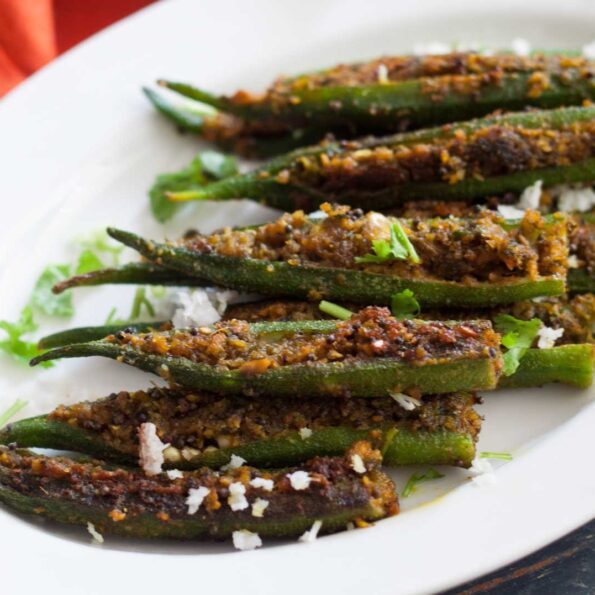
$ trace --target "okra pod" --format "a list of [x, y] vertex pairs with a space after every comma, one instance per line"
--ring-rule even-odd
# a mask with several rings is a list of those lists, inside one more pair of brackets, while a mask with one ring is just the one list
[[585, 269], [569, 269], [567, 280], [569, 293], [595, 293], [595, 275], [591, 274]]
[[513, 388], [541, 386], [550, 383], [562, 383], [581, 388], [587, 388], [592, 385], [594, 356], [592, 344], [570, 344], [547, 349], [530, 349], [525, 352], [515, 373], [509, 376], [500, 376], [498, 388]]
[[98, 356], [107, 357], [158, 374], [181, 386], [224, 393], [313, 396], [385, 396], [392, 391], [417, 391], [422, 395], [495, 388], [501, 367], [500, 338], [488, 321], [444, 322], [396, 321], [385, 308], [370, 307], [363, 310], [347, 321], [308, 321], [301, 323], [265, 323], [252, 325], [239, 321], [217, 323], [214, 327], [144, 334], [118, 333], [103, 340], [67, 346], [49, 351], [32, 360], [32, 365], [59, 358]]
[[[398, 502], [393, 482], [379, 469], [381, 455], [366, 443], [358, 443], [343, 457], [313, 459], [298, 468], [266, 473], [244, 466], [221, 473], [205, 468], [191, 472], [183, 472], [174, 480], [163, 474], [147, 476], [141, 471], [107, 467], [97, 461], [81, 462], [62, 457], [52, 458], [0, 446], [0, 502], [19, 512], [46, 517], [57, 522], [84, 526], [91, 522], [100, 533], [142, 538], [222, 539], [237, 531], [248, 530], [264, 537], [298, 537], [317, 520], [322, 521], [322, 533], [344, 530], [348, 522], [377, 520], [398, 513]], [[292, 474], [297, 471], [303, 471], [307, 480], [304, 486], [293, 487]], [[253, 506], [260, 499], [269, 503], [259, 516], [253, 513]], [[364, 473], [354, 471], [352, 459], [357, 455], [362, 462]], [[204, 495], [193, 503], [193, 495], [200, 495], [203, 490]]]
[[266, 141], [298, 145], [301, 137], [321, 137], [330, 132], [343, 138], [369, 134], [381, 134], [477, 117], [498, 110], [518, 110], [530, 106], [550, 108], [562, 105], [579, 105], [595, 95], [592, 62], [580, 57], [535, 55], [527, 58], [503, 54], [494, 56], [455, 53], [445, 56], [407, 56], [385, 57], [363, 64], [341, 65], [335, 68], [276, 81], [264, 94], [254, 95], [241, 90], [231, 97], [217, 96], [184, 83], [160, 81], [162, 86], [183, 96], [190, 102], [179, 106], [153, 91], [149, 98], [160, 111], [183, 127], [197, 132], [207, 139], [234, 147], [240, 152], [259, 155], [260, 143], [264, 142], [264, 152], [270, 154], [274, 144], [267, 151]]
[[[549, 222], [533, 211], [528, 211], [521, 223], [505, 230], [503, 219], [487, 210], [475, 218], [418, 220], [407, 223], [373, 212], [364, 213], [344, 207], [323, 205], [328, 215], [322, 219], [307, 219], [301, 211], [284, 215], [275, 222], [245, 230], [226, 230], [208, 235], [199, 235], [173, 243], [158, 243], [121, 230], [109, 229], [108, 233], [114, 238], [137, 251], [155, 264], [225, 287], [263, 294], [317, 300], [323, 299], [369, 304], [389, 304], [392, 295], [406, 289], [411, 289], [422, 306], [484, 307], [538, 297], [564, 294], [567, 265], [567, 231], [564, 216], [555, 213]], [[399, 240], [392, 235], [395, 228], [400, 229], [404, 237]]]
[[545, 186], [595, 181], [595, 107], [571, 107], [553, 110], [506, 114], [468, 122], [459, 122], [443, 127], [385, 137], [340, 143], [327, 143], [294, 152], [276, 159], [250, 172], [230, 177], [203, 187], [169, 193], [172, 200], [223, 200], [231, 198], [250, 198], [283, 210], [299, 208], [313, 210], [326, 200], [336, 200], [362, 208], [387, 209], [407, 201], [435, 196], [444, 201], [473, 199], [510, 192], [520, 192], [540, 179]]
[[256, 467], [283, 467], [302, 463], [312, 457], [341, 455], [355, 442], [367, 438], [384, 452], [383, 464], [391, 466], [415, 464], [470, 466], [475, 454], [475, 444], [482, 420], [472, 406], [479, 400], [472, 394], [460, 393], [420, 399], [417, 408], [413, 399], [410, 411], [391, 398], [322, 400], [313, 398], [272, 397], [264, 400], [238, 396], [229, 397], [171, 389], [154, 388], [133, 393], [121, 392], [97, 401], [59, 407], [50, 414], [15, 422], [0, 431], [0, 443], [4, 444], [75, 451], [117, 463], [134, 463], [139, 460], [138, 426], [143, 422], [155, 423], [160, 440], [170, 445], [164, 452], [166, 466], [175, 468], [220, 467], [228, 463], [233, 453]]

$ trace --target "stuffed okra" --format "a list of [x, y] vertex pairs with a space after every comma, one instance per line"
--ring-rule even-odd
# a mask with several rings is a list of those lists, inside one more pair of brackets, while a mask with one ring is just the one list
[[376, 213], [323, 204], [327, 216], [320, 219], [307, 218], [302, 211], [284, 215], [275, 222], [249, 229], [233, 230], [228, 228], [210, 235], [197, 235], [171, 243], [157, 243], [120, 230], [108, 229], [112, 237], [135, 249], [155, 264], [225, 287], [271, 295], [279, 295], [316, 300], [346, 301], [367, 304], [389, 304], [392, 295], [405, 289], [412, 289], [422, 306], [484, 307], [547, 295], [564, 294], [568, 251], [566, 221], [563, 215], [555, 214], [544, 220], [536, 211], [528, 211], [519, 224], [507, 225], [505, 220], [492, 212], [484, 211], [474, 218], [461, 219], [399, 220]]
[[593, 182], [595, 178], [595, 107], [575, 107], [552, 110], [506, 114], [469, 122], [458, 122], [440, 128], [423, 130], [386, 137], [344, 142], [328, 142], [280, 157], [252, 171], [186, 191], [177, 189], [169, 194], [171, 200], [222, 200], [232, 198], [250, 198], [283, 210], [303, 209], [313, 210], [326, 200], [334, 200], [368, 209], [386, 209], [414, 199], [437, 197], [441, 200], [469, 200], [512, 192], [520, 192], [540, 179], [546, 187], [566, 183]]
[[531, 106], [549, 108], [564, 105], [578, 105], [595, 95], [593, 62], [584, 58], [559, 55], [534, 55], [530, 57], [502, 54], [490, 56], [457, 52], [436, 56], [396, 56], [382, 57], [365, 63], [341, 65], [325, 70], [279, 79], [261, 95], [239, 91], [232, 96], [217, 96], [183, 83], [160, 81], [161, 85], [185, 98], [185, 102], [170, 101], [166, 95], [147, 89], [146, 94], [156, 108], [183, 128], [196, 132], [205, 138], [244, 154], [266, 156], [306, 144], [331, 133], [343, 138], [369, 134], [382, 134], [481, 116], [497, 110], [516, 110]]
[[383, 451], [383, 464], [391, 466], [413, 464], [470, 466], [475, 454], [475, 444], [481, 425], [481, 418], [472, 407], [479, 400], [474, 394], [460, 393], [416, 399], [399, 395], [394, 398], [324, 400], [313, 398], [272, 397], [263, 399], [157, 388], [145, 391], [121, 392], [100, 400], [59, 407], [48, 415], [15, 422], [0, 431], [0, 444], [16, 443], [21, 447], [36, 447], [75, 451], [119, 463], [134, 463], [139, 460], [139, 428], [142, 423], [153, 423], [162, 442], [171, 445], [164, 450], [165, 465], [171, 468], [221, 467], [229, 462], [232, 454], [241, 457], [251, 465], [261, 467], [282, 467], [301, 463], [315, 456], [341, 455], [357, 440], [368, 439]]
[[101, 533], [143, 538], [206, 539], [223, 539], [237, 532], [250, 531], [262, 537], [297, 537], [309, 529], [315, 521], [322, 521], [322, 533], [341, 531], [351, 522], [374, 521], [398, 513], [398, 503], [393, 482], [379, 469], [382, 455], [368, 444], [359, 442], [344, 457], [312, 459], [299, 467], [273, 472], [264, 472], [244, 466], [219, 472], [204, 468], [191, 472], [178, 472], [173, 480], [166, 473], [147, 476], [141, 471], [108, 467], [96, 461], [85, 462], [62, 458], [52, 458], [0, 446], [0, 501], [19, 512], [41, 516], [63, 523], [86, 526], [89, 522]]
[[368, 307], [345, 321], [313, 321], [301, 323], [266, 323], [250, 325], [242, 321], [226, 321], [208, 327], [136, 334], [122, 331], [103, 340], [67, 346], [49, 351], [34, 359], [32, 365], [58, 358], [104, 356], [158, 374], [172, 382], [183, 386], [230, 394], [319, 396], [323, 395], [364, 397], [385, 396], [391, 392], [445, 393], [463, 390], [490, 389], [495, 387], [501, 369], [500, 338], [488, 321], [447, 322], [397, 321], [386, 308]]

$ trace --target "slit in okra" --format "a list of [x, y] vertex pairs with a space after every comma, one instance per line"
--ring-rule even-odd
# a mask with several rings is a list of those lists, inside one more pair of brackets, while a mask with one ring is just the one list
[[49, 351], [32, 361], [32, 365], [58, 358], [83, 357], [96, 355], [111, 358], [160, 375], [179, 385], [225, 393], [314, 396], [384, 396], [390, 391], [417, 391], [421, 394], [447, 393], [456, 391], [494, 388], [501, 368], [500, 338], [488, 321], [444, 322], [396, 321], [387, 309], [370, 307], [343, 322], [317, 321], [301, 323], [269, 323], [249, 325], [241, 321], [218, 323], [212, 327], [141, 334], [120, 332], [104, 340], [67, 346]]

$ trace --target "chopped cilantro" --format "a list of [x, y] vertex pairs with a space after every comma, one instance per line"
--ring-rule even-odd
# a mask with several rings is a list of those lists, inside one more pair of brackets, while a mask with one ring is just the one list
[[[22, 311], [18, 321], [13, 323], [4, 320], [0, 321], [0, 328], [7, 334], [6, 338], [0, 340], [0, 349], [18, 361], [24, 363], [28, 363], [34, 357], [40, 353], [36, 342], [28, 341], [23, 339], [23, 335], [33, 332], [38, 328], [33, 319], [33, 311], [31, 306], [27, 305]], [[41, 365], [45, 367], [50, 367], [53, 362], [45, 362]]]
[[72, 304], [72, 297], [70, 293], [56, 294], [52, 293], [52, 288], [55, 284], [68, 278], [70, 274], [70, 265], [48, 265], [42, 272], [37, 280], [32, 293], [30, 302], [33, 308], [49, 316], [69, 317], [73, 315], [74, 311]]
[[383, 263], [392, 260], [409, 260], [417, 265], [421, 261], [415, 249], [398, 221], [394, 221], [391, 225], [390, 230], [390, 241], [382, 240], [373, 240], [372, 245], [373, 253], [364, 255], [363, 257], [356, 257], [355, 263]]
[[130, 320], [134, 320], [138, 319], [141, 314], [143, 307], [145, 308], [150, 316], [155, 316], [155, 311], [153, 305], [146, 296], [146, 291], [144, 287], [141, 287], [136, 290], [131, 310], [130, 317], [129, 315]]
[[104, 264], [96, 254], [92, 250], [88, 249], [84, 249], [81, 253], [79, 257], [78, 263], [76, 269], [76, 274], [80, 275], [103, 268], [104, 268]]
[[538, 333], [542, 323], [539, 319], [535, 318], [528, 321], [520, 320], [512, 316], [506, 314], [502, 314], [495, 317], [494, 321], [496, 330], [502, 334], [502, 345], [508, 349], [503, 357], [504, 361], [503, 372], [504, 376], [508, 376], [514, 373], [517, 369], [523, 356], [531, 346]]
[[237, 162], [234, 157], [213, 151], [205, 151], [197, 155], [186, 168], [176, 172], [160, 174], [149, 191], [150, 206], [152, 213], [158, 221], [164, 222], [170, 219], [182, 205], [168, 199], [168, 194], [173, 192], [193, 190], [202, 187], [210, 181], [226, 178], [238, 172]]
[[98, 253], [101, 254], [109, 255], [111, 258], [113, 266], [119, 264], [119, 258], [121, 253], [124, 249], [124, 246], [116, 243], [109, 237], [105, 230], [102, 230], [78, 239], [78, 241], [84, 252], [88, 251], [92, 252], [97, 259], [101, 264], [98, 268], [105, 266], [98, 255]]
[[351, 311], [336, 304], [323, 300], [319, 304], [320, 311], [333, 317], [342, 320], [346, 320], [350, 319], [353, 314]]
[[391, 300], [391, 310], [394, 317], [400, 320], [401, 319], [414, 318], [419, 315], [421, 311], [421, 307], [414, 294], [410, 289], [406, 289], [401, 292], [392, 295]]
[[445, 476], [434, 469], [430, 469], [424, 473], [419, 472], [413, 473], [407, 482], [400, 497], [407, 497], [414, 492], [419, 484], [428, 481], [444, 477]]
[[14, 403], [0, 414], [0, 427], [2, 427], [13, 417], [27, 405], [27, 401], [17, 399]]

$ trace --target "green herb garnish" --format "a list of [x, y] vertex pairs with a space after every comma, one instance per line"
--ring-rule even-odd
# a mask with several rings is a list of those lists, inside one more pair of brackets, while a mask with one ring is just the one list
[[135, 320], [139, 318], [141, 314], [143, 307], [147, 310], [147, 312], [151, 317], [155, 316], [155, 310], [153, 305], [150, 301], [146, 296], [146, 291], [144, 287], [141, 287], [136, 290], [131, 310], [130, 317], [129, 315], [130, 320]]
[[164, 222], [170, 219], [179, 209], [183, 205], [172, 201], [167, 197], [172, 194], [195, 190], [214, 180], [224, 179], [238, 172], [237, 162], [234, 157], [213, 151], [205, 151], [197, 155], [186, 168], [176, 172], [162, 174], [157, 177], [149, 192], [151, 212], [158, 221]]
[[391, 310], [394, 317], [400, 320], [414, 318], [420, 314], [421, 310], [420, 304], [416, 299], [414, 293], [410, 289], [406, 289], [401, 292], [392, 295], [391, 300]]
[[66, 279], [70, 276], [70, 266], [65, 264], [60, 265], [50, 265], [45, 268], [37, 280], [31, 296], [30, 303], [33, 307], [36, 310], [50, 316], [69, 317], [73, 315], [74, 311], [72, 304], [72, 295], [68, 292], [56, 295], [52, 291], [52, 287], [57, 283]]
[[536, 318], [526, 321], [520, 320], [507, 314], [502, 314], [495, 317], [494, 322], [496, 330], [502, 334], [502, 345], [507, 348], [507, 352], [503, 356], [504, 363], [503, 370], [503, 375], [508, 376], [514, 373], [517, 369], [522, 358], [526, 352], [531, 346], [541, 327], [541, 321]]
[[322, 300], [319, 305], [320, 311], [333, 317], [342, 320], [346, 320], [350, 319], [353, 314], [351, 311], [336, 304], [326, 301]]
[[17, 399], [13, 404], [0, 414], [0, 427], [2, 427], [15, 415], [20, 411], [27, 405], [27, 401]]
[[5, 339], [0, 340], [0, 349], [18, 361], [22, 363], [28, 364], [30, 360], [40, 354], [37, 343], [23, 339], [23, 336], [35, 331], [38, 327], [33, 318], [33, 311], [31, 306], [27, 305], [23, 309], [17, 322], [0, 321], [0, 329], [4, 330], [7, 336]]
[[437, 479], [444, 477], [445, 476], [434, 469], [430, 469], [424, 473], [419, 472], [413, 473], [407, 482], [400, 497], [407, 497], [416, 490], [417, 486], [421, 483], [432, 480]]
[[480, 458], [496, 459], [511, 461], [513, 458], [512, 454], [505, 452], [484, 451], [479, 454]]
[[104, 264], [98, 256], [92, 250], [88, 249], [84, 249], [79, 256], [79, 258], [76, 269], [76, 274], [79, 275], [104, 268]]
[[415, 249], [398, 221], [394, 221], [391, 225], [390, 230], [390, 241], [382, 240], [373, 240], [372, 243], [373, 254], [367, 254], [362, 257], [355, 257], [355, 263], [383, 263], [392, 260], [409, 260], [417, 265], [421, 261]]

